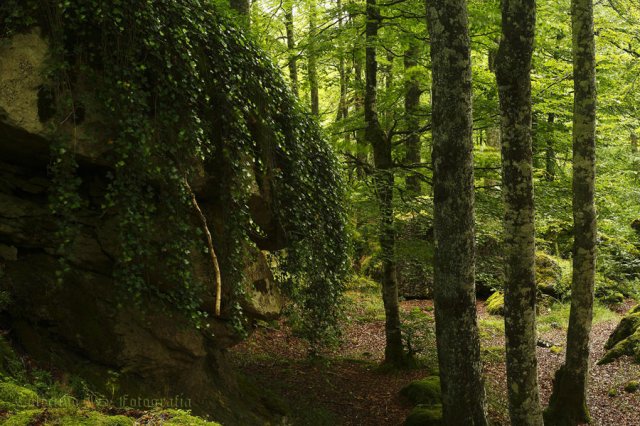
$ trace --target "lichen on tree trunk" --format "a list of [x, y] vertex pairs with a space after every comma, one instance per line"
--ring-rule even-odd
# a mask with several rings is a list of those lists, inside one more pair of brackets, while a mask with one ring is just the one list
[[502, 4], [502, 36], [496, 62], [496, 74], [500, 98], [503, 187], [505, 206], [504, 226], [505, 234], [505, 317], [506, 357], [510, 418], [513, 425], [542, 425], [543, 421], [539, 401], [536, 350], [536, 301], [534, 213], [531, 119], [531, 81], [530, 76], [535, 27], [535, 0], [505, 0]]
[[545, 425], [572, 425], [590, 421], [586, 398], [587, 381], [589, 366], [589, 338], [592, 322], [595, 272], [596, 218], [594, 199], [595, 171], [596, 82], [595, 77], [595, 47], [592, 0], [572, 0], [573, 71], [574, 77], [573, 156], [573, 208], [574, 230], [573, 271], [571, 292], [572, 296], [565, 363], [557, 373], [554, 382], [554, 387], [549, 406], [545, 413]]
[[467, 5], [465, 0], [435, 0], [427, 3], [428, 26], [431, 40], [432, 76], [432, 108], [433, 142], [435, 255], [434, 284], [436, 331], [443, 403], [443, 425], [486, 425], [485, 399], [476, 312], [475, 284], [474, 193], [472, 120], [471, 103], [472, 96], [471, 77], [470, 42], [468, 31]]

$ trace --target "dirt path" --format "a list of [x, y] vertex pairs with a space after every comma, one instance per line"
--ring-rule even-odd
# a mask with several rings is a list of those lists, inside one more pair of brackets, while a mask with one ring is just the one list
[[[323, 360], [311, 362], [306, 359], [306, 346], [303, 341], [293, 336], [289, 328], [282, 324], [275, 328], [260, 328], [246, 341], [234, 349], [234, 358], [238, 367], [262, 387], [282, 396], [289, 404], [288, 408], [298, 414], [293, 424], [314, 425], [401, 425], [412, 407], [398, 396], [399, 390], [413, 380], [426, 376], [431, 368], [394, 372], [381, 372], [377, 366], [383, 358], [384, 338], [384, 322], [379, 318], [366, 318], [365, 313], [355, 310], [346, 326], [342, 345], [327, 353]], [[628, 359], [622, 359], [605, 366], [598, 366], [594, 363], [602, 356], [604, 343], [618, 322], [614, 319], [594, 324], [591, 347], [593, 366], [588, 397], [595, 426], [640, 426], [640, 392], [633, 394], [623, 391], [624, 384], [633, 379], [640, 380], [640, 366], [630, 363]], [[504, 337], [499, 328], [501, 319], [487, 314], [480, 303], [478, 311], [480, 322], [490, 418], [496, 425], [507, 425], [506, 384], [504, 358]], [[540, 347], [537, 352], [539, 363], [541, 396], [545, 405], [550, 395], [553, 374], [563, 361], [564, 354]], [[563, 347], [566, 333], [563, 329], [553, 327], [540, 333], [541, 339]], [[406, 301], [401, 304], [403, 311], [407, 312], [417, 307], [428, 315], [432, 314], [432, 301]], [[609, 396], [613, 388], [617, 396]]]

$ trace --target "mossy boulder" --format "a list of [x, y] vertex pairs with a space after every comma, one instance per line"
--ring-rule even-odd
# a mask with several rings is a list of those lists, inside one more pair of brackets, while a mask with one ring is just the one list
[[640, 390], [640, 382], [635, 380], [634, 380], [627, 382], [624, 388], [625, 391], [629, 393], [634, 393]]
[[557, 298], [562, 296], [564, 292], [560, 287], [563, 276], [563, 269], [558, 260], [554, 257], [542, 251], [537, 251], [535, 255], [536, 285], [539, 291], [544, 294]]
[[442, 402], [440, 382], [440, 378], [437, 376], [430, 376], [423, 379], [412, 382], [401, 390], [400, 394], [408, 399], [415, 404], [426, 404], [430, 405], [439, 404]]
[[637, 363], [640, 363], [640, 304], [627, 313], [622, 319], [607, 341], [605, 347], [608, 351], [598, 364], [606, 364], [624, 355], [632, 356]]
[[439, 404], [429, 406], [421, 405], [414, 408], [406, 419], [404, 425], [407, 426], [438, 426], [442, 425], [442, 406]]
[[8, 411], [14, 411], [23, 408], [33, 406], [38, 401], [38, 397], [37, 393], [29, 389], [6, 380], [5, 382], [0, 382], [0, 409]]
[[487, 299], [485, 303], [486, 307], [488, 313], [492, 315], [504, 315], [504, 296], [502, 292], [496, 291]]

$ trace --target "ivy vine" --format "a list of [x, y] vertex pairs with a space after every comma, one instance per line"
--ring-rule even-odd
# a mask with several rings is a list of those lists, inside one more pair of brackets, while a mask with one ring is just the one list
[[[346, 261], [345, 219], [341, 178], [335, 156], [312, 118], [300, 107], [275, 66], [218, 6], [206, 0], [177, 0], [164, 2], [145, 0], [6, 0], [0, 7], [0, 27], [5, 29], [3, 36], [39, 25], [49, 37], [55, 56], [52, 75], [53, 84], [70, 83], [66, 96], [73, 100], [79, 86], [90, 84], [102, 108], [101, 115], [113, 131], [108, 137], [112, 177], [104, 209], [118, 215], [120, 252], [114, 276], [139, 303], [149, 295], [181, 309], [195, 319], [202, 318], [202, 284], [195, 281], [190, 263], [192, 250], [203, 250], [203, 238], [194, 222], [187, 182], [206, 174], [214, 178], [218, 198], [224, 207], [224, 237], [215, 243], [222, 247], [223, 286], [233, 286], [233, 298], [224, 302], [237, 323], [241, 325], [240, 302], [244, 290], [242, 273], [249, 234], [265, 232], [252, 222], [247, 202], [256, 184], [269, 186], [273, 211], [288, 242], [281, 264], [291, 294], [302, 309], [309, 338], [316, 344], [335, 331]], [[52, 203], [55, 213], [67, 219], [78, 206], [76, 198], [80, 182], [74, 167], [72, 140], [52, 145], [54, 184]], [[150, 276], [160, 257], [164, 261], [162, 285]]]

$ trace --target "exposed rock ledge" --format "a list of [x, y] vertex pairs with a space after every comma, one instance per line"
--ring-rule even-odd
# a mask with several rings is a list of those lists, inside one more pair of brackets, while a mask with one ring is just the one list
[[[40, 362], [82, 377], [104, 390], [109, 377], [117, 377], [114, 393], [134, 398], [182, 398], [189, 401], [196, 414], [208, 414], [225, 424], [261, 424], [269, 414], [259, 401], [259, 397], [238, 382], [225, 361], [225, 349], [238, 340], [224, 318], [211, 321], [208, 332], [197, 330], [176, 314], [170, 316], [151, 305], [145, 317], [122, 305], [127, 296], [119, 293], [111, 277], [116, 248], [114, 218], [102, 214], [99, 207], [106, 188], [105, 173], [109, 166], [102, 161], [107, 133], [88, 100], [84, 122], [78, 128], [77, 148], [83, 181], [82, 194], [88, 205], [78, 216], [79, 232], [72, 244], [70, 258], [72, 269], [63, 285], [56, 282], [57, 259], [55, 255], [54, 220], [47, 206], [49, 146], [50, 137], [41, 90], [45, 83], [43, 72], [48, 50], [46, 41], [35, 31], [0, 41], [0, 207], [0, 290], [9, 292], [12, 299], [8, 312], [1, 313], [4, 326], [10, 329], [12, 339], [20, 348]], [[263, 254], [254, 247], [255, 258], [247, 265], [248, 289], [245, 311], [256, 317], [273, 317], [279, 314], [282, 302]], [[201, 280], [213, 281], [207, 257], [196, 256], [193, 262], [195, 272]], [[201, 206], [212, 223], [216, 223], [216, 203], [209, 198]], [[205, 304], [213, 305], [213, 293], [205, 296]], [[194, 189], [200, 194], [206, 189], [200, 186]]]

